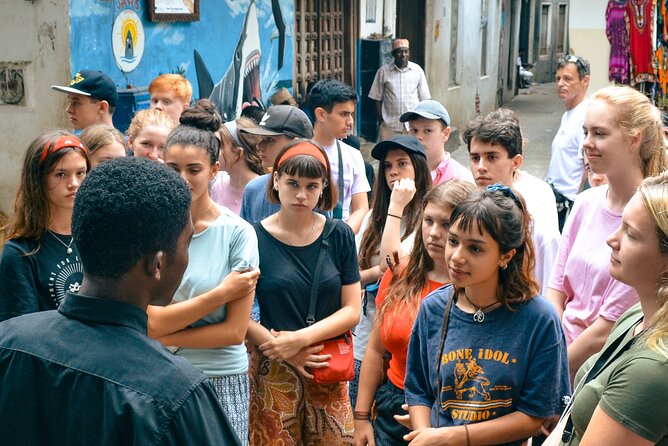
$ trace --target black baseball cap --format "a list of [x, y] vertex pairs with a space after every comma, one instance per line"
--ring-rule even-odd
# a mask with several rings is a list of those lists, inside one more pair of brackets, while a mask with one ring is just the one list
[[83, 70], [76, 73], [70, 82], [68, 86], [62, 86], [52, 85], [51, 88], [57, 91], [85, 95], [100, 100], [105, 100], [112, 106], [116, 105], [118, 97], [116, 85], [110, 77], [100, 71], [88, 70]]
[[275, 105], [269, 107], [257, 127], [238, 129], [243, 132], [261, 136], [272, 136], [285, 135], [294, 138], [307, 138], [309, 139], [313, 137], [313, 127], [307, 115], [297, 107], [288, 105]]
[[380, 160], [385, 152], [391, 149], [399, 148], [422, 156], [426, 158], [425, 150], [421, 142], [416, 137], [409, 135], [396, 135], [390, 139], [380, 142], [372, 149], [371, 154], [374, 159]]

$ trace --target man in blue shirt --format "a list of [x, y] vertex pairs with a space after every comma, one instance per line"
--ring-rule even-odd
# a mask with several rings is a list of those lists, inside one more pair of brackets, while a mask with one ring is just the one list
[[220, 406], [213, 386], [200, 371], [147, 336], [147, 305], [169, 305], [188, 262], [188, 247], [193, 231], [190, 215], [191, 194], [186, 184], [173, 170], [141, 158], [121, 158], [101, 165], [88, 176], [77, 193], [72, 219], [72, 233], [84, 268], [84, 278], [78, 294], [67, 293], [58, 310], [23, 315], [0, 323], [0, 442], [4, 444], [37, 445], [127, 445], [240, 444]]

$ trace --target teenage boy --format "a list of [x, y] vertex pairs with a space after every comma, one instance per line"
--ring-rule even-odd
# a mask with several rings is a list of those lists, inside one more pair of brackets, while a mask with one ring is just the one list
[[[173, 170], [142, 158], [126, 157], [103, 163], [91, 172], [77, 192], [72, 218], [72, 232], [83, 267], [84, 279], [77, 295], [68, 291], [58, 310], [27, 314], [0, 323], [0, 428], [3, 444], [30, 445], [125, 445], [240, 444], [228, 421], [211, 382], [188, 362], [171, 354], [166, 348], [147, 336], [148, 325], [146, 310], [148, 305], [168, 305], [181, 281], [188, 262], [188, 249], [193, 230], [190, 214], [191, 194], [187, 185]], [[141, 224], [126, 225], [130, 219]], [[222, 304], [211, 301], [212, 309]]]
[[[306, 114], [298, 108], [290, 105], [276, 105], [268, 108], [258, 126], [253, 128], [239, 128], [239, 131], [259, 136], [263, 139], [257, 144], [257, 150], [265, 171], [271, 170], [277, 155], [287, 144], [296, 138], [313, 138], [313, 127]], [[248, 222], [253, 224], [275, 213], [280, 209], [280, 205], [272, 203], [268, 200], [266, 190], [267, 184], [271, 179], [271, 174], [265, 174], [250, 181], [246, 186], [243, 193], [240, 216]]]
[[328, 156], [331, 168], [332, 180], [336, 185], [339, 191], [338, 203], [333, 212], [333, 217], [345, 221], [353, 230], [356, 235], [369, 208], [367, 193], [370, 189], [366, 176], [364, 162], [360, 152], [339, 140], [346, 138], [353, 126], [355, 109], [357, 101], [357, 94], [352, 87], [340, 81], [332, 79], [319, 80], [312, 88], [308, 97], [308, 105], [314, 116], [314, 140], [321, 144]]
[[160, 110], [166, 113], [178, 125], [179, 119], [183, 111], [189, 107], [192, 95], [192, 87], [189, 81], [181, 75], [168, 73], [157, 77], [149, 84], [150, 102], [150, 108]]
[[99, 71], [89, 70], [83, 70], [76, 73], [67, 86], [51, 85], [52, 89], [67, 94], [67, 101], [66, 112], [74, 130], [82, 130], [94, 124], [103, 124], [113, 127], [113, 122], [112, 118], [118, 98], [116, 85], [107, 75]]
[[500, 109], [471, 122], [463, 134], [470, 154], [470, 165], [477, 187], [483, 188], [496, 183], [500, 183], [517, 191], [525, 200], [527, 209], [533, 220], [533, 238], [536, 260], [535, 277], [539, 284], [541, 293], [546, 291], [552, 268], [556, 258], [560, 236], [558, 225], [556, 206], [550, 186], [542, 180], [520, 169], [523, 163], [522, 148], [523, 141], [518, 120], [513, 112], [507, 109]]
[[408, 122], [409, 133], [417, 138], [424, 145], [428, 166], [431, 172], [432, 182], [434, 186], [453, 178], [457, 178], [473, 182], [473, 176], [469, 170], [451, 157], [449, 152], [445, 151], [445, 145], [449, 138], [451, 133], [449, 114], [444, 106], [435, 100], [425, 100], [420, 102], [412, 110], [401, 115], [400, 120], [403, 124]]

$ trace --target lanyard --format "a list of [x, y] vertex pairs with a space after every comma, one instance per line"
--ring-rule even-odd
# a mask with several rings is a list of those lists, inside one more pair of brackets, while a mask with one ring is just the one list
[[333, 211], [333, 218], [341, 220], [343, 212], [344, 186], [343, 166], [342, 153], [339, 141], [337, 138], [336, 143], [338, 155], [338, 199], [337, 204]]

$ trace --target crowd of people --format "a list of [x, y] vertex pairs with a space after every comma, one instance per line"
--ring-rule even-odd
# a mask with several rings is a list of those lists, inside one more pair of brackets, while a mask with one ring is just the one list
[[285, 90], [276, 95], [277, 105], [252, 104], [243, 116], [226, 123], [209, 99], [192, 100], [191, 84], [181, 75], [163, 74], [150, 83], [150, 109], [136, 112], [124, 136], [112, 124], [117, 95], [112, 79], [98, 71], [80, 70], [67, 86], [52, 87], [68, 95], [66, 110], [75, 133], [59, 130], [42, 133], [27, 147], [12, 215], [3, 230], [0, 275], [0, 444], [18, 444], [433, 445], [668, 445], [668, 327], [668, 171], [661, 113], [644, 95], [629, 87], [607, 87], [587, 97], [589, 62], [567, 55], [557, 68], [557, 89], [566, 109], [555, 140], [546, 182], [521, 169], [526, 145], [517, 115], [505, 108], [474, 118], [462, 133], [471, 165], [459, 165], [444, 148], [451, 134], [451, 113], [431, 97], [421, 68], [409, 61], [409, 41], [397, 38], [393, 46], [394, 61], [379, 70], [369, 97], [376, 100], [381, 137], [370, 153], [379, 166], [371, 177], [359, 150], [343, 141], [352, 133], [358, 97], [353, 87], [332, 78], [316, 82], [301, 109]]

